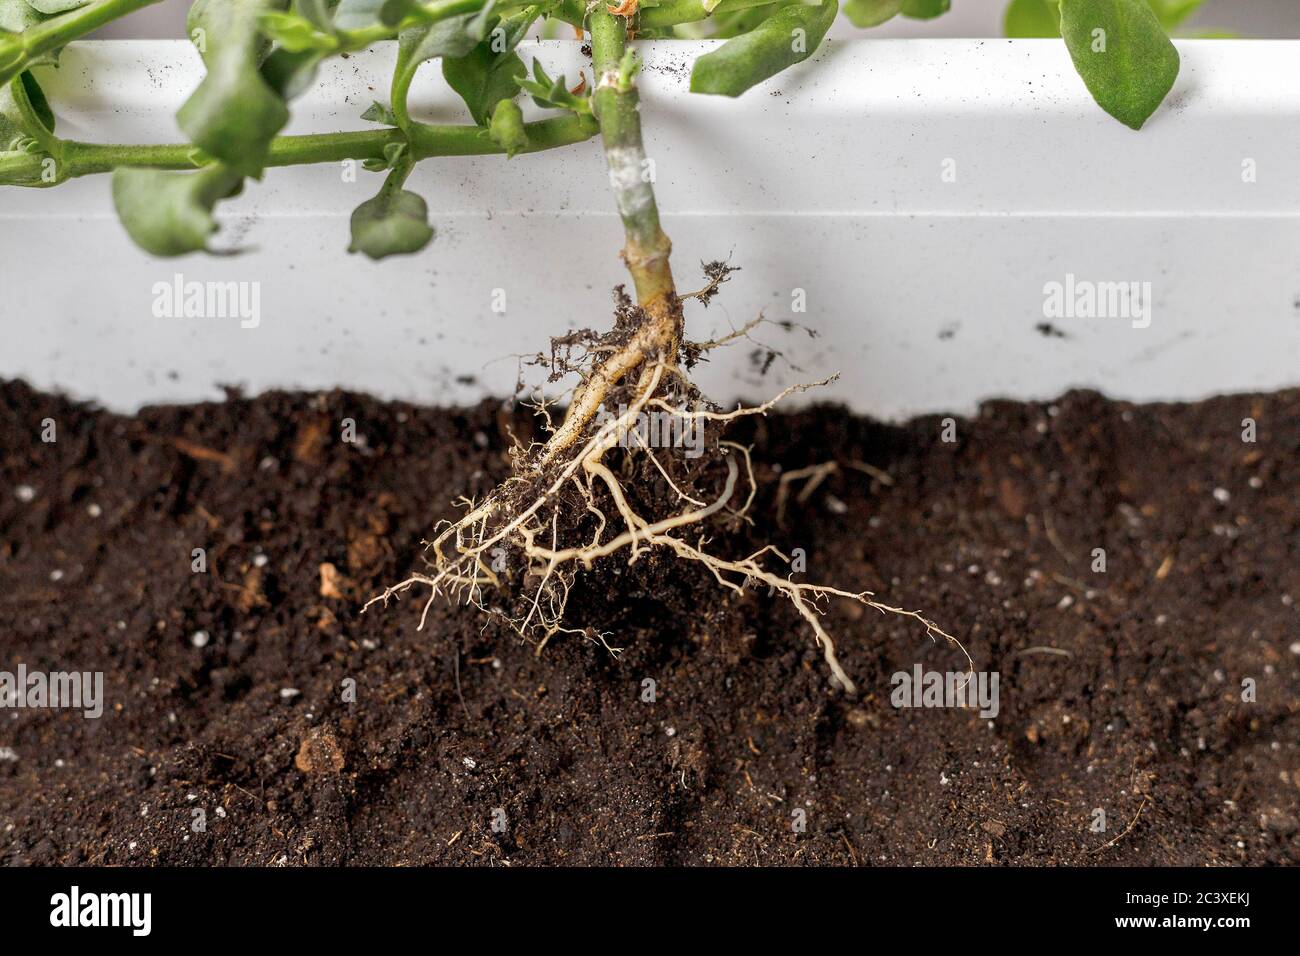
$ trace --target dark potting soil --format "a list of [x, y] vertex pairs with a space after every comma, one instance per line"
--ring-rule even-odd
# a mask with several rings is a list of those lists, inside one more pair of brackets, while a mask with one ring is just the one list
[[[453, 412], [380, 402], [364, 396], [279, 394], [119, 417], [13, 384], [0, 386], [0, 671], [102, 671], [104, 716], [49, 709], [0, 709], [0, 864], [1254, 864], [1300, 862], [1300, 392], [1137, 407], [1074, 391], [1053, 404], [989, 403], [947, 443], [939, 417], [888, 427], [826, 407], [749, 422], [732, 436], [753, 444], [759, 492], [748, 537], [714, 541], [732, 554], [763, 540], [806, 551], [806, 576], [924, 611], [964, 641], [979, 670], [999, 674], [999, 711], [992, 721], [969, 709], [892, 706], [892, 674], [964, 670], [959, 650], [927, 639], [914, 623], [840, 601], [826, 615], [858, 697], [834, 690], [811, 635], [788, 604], [760, 589], [733, 596], [701, 570], [652, 559], [578, 586], [569, 604], [578, 623], [611, 632], [621, 658], [581, 636], [556, 636], [542, 654], [469, 610], [439, 604], [418, 632], [419, 597], [359, 614], [359, 603], [420, 564], [420, 540], [460, 495], [483, 496], [506, 472], [505, 449], [529, 418], [493, 404]], [[778, 509], [779, 473], [835, 459], [846, 466], [801, 497], [798, 482]], [[340, 441], [342, 419], [354, 418], [359, 442]], [[57, 442], [42, 442], [42, 420], [54, 419]], [[1257, 441], [1242, 441], [1244, 418], [1257, 422]], [[194, 548], [206, 550], [206, 572], [193, 571]], [[848, 463], [884, 469], [889, 483]]]

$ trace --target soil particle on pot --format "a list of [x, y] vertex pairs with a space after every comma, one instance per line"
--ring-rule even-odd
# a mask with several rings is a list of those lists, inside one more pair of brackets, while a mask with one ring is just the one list
[[[989, 402], [947, 442], [940, 415], [890, 427], [825, 407], [749, 421], [728, 436], [752, 446], [758, 487], [751, 527], [719, 532], [711, 546], [737, 553], [766, 542], [807, 556], [806, 579], [877, 592], [884, 601], [925, 612], [961, 638], [979, 670], [1000, 675], [997, 717], [962, 708], [893, 706], [895, 674], [964, 671], [964, 657], [905, 621], [850, 604], [827, 605], [826, 623], [860, 695], [837, 694], [797, 612], [762, 589], [731, 595], [704, 573], [656, 555], [578, 584], [569, 601], [575, 627], [612, 634], [621, 657], [578, 635], [554, 638], [540, 656], [497, 624], [440, 603], [419, 632], [422, 597], [359, 613], [363, 600], [420, 565], [421, 542], [458, 495], [479, 499], [507, 474], [510, 434], [531, 434], [526, 412], [501, 413], [499, 403], [441, 411], [345, 394], [275, 394], [116, 416], [12, 383], [0, 386], [0, 670], [102, 672], [103, 717], [50, 708], [0, 708], [0, 864], [1127, 864], [1300, 863], [1300, 608], [1300, 392], [1221, 398], [1193, 405], [1129, 405], [1074, 391], [1050, 405]], [[782, 474], [835, 459], [842, 464], [807, 495], [777, 496]], [[365, 448], [339, 438], [345, 417], [366, 434]], [[45, 417], [60, 423], [56, 444], [38, 437]], [[1241, 440], [1244, 417], [1260, 423], [1256, 442]]]

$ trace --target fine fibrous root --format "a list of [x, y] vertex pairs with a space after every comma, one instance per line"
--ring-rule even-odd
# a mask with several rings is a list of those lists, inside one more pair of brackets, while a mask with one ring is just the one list
[[[829, 598], [842, 598], [918, 621], [930, 636], [958, 642], [921, 614], [874, 601], [873, 594], [795, 581], [792, 573], [778, 574], [767, 565], [792, 560], [770, 543], [741, 559], [726, 559], [709, 550], [710, 535], [754, 524], [750, 514], [757, 491], [749, 450], [716, 434], [737, 418], [764, 414], [785, 395], [815, 386], [797, 385], [764, 404], [724, 411], [704, 400], [687, 373], [709, 351], [749, 336], [762, 317], [729, 334], [699, 343], [684, 338], [683, 298], [707, 305], [736, 269], [721, 261], [703, 264], [707, 284], [695, 294], [679, 295], [670, 263], [672, 245], [662, 227], [641, 128], [637, 79], [639, 61], [628, 45], [629, 17], [637, 8], [635, 0], [613, 6], [594, 0], [587, 9], [594, 80], [590, 109], [600, 128], [610, 185], [624, 233], [623, 257], [636, 297], [617, 289], [614, 327], [604, 335], [582, 328], [551, 341], [551, 382], [575, 373], [579, 379], [560, 425], [553, 427], [547, 398], [536, 403], [550, 437], [544, 443], [512, 450], [512, 475], [456, 522], [444, 522], [427, 546], [429, 568], [391, 587], [365, 605], [383, 602], [420, 584], [430, 589], [419, 624], [440, 595], [501, 619], [518, 634], [541, 648], [556, 634], [579, 634], [617, 653], [604, 632], [570, 623], [569, 599], [580, 576], [623, 560], [630, 566], [670, 559], [706, 569], [721, 587], [740, 593], [760, 583], [787, 598], [812, 630], [835, 681], [849, 693], [856, 689], [838, 660], [822, 618]], [[764, 372], [780, 353], [762, 347]]]
[[[708, 343], [681, 342], [675, 323], [665, 329], [619, 291], [616, 327], [603, 337], [587, 333], [577, 364], [555, 352], [556, 372], [577, 372], [582, 380], [565, 417], [546, 443], [513, 451], [514, 474], [455, 522], [444, 522], [427, 546], [429, 570], [413, 574], [366, 603], [384, 602], [420, 584], [430, 589], [420, 619], [421, 628], [439, 595], [496, 617], [540, 650], [556, 634], [575, 634], [596, 642], [617, 654], [607, 634], [567, 623], [566, 610], [577, 575], [608, 559], [635, 565], [656, 550], [707, 569], [718, 585], [737, 593], [760, 584], [788, 599], [812, 631], [835, 682], [852, 694], [856, 687], [842, 667], [822, 619], [828, 599], [841, 598], [918, 621], [928, 635], [961, 644], [921, 613], [875, 601], [874, 594], [797, 581], [771, 568], [791, 559], [770, 543], [741, 559], [724, 558], [708, 549], [710, 533], [753, 521], [750, 511], [758, 491], [748, 448], [719, 438], [716, 433], [736, 418], [765, 414], [788, 394], [826, 384], [831, 380], [790, 387], [766, 403], [725, 411], [706, 402], [680, 371], [680, 355], [705, 352], [735, 338], [729, 335]], [[804, 476], [815, 482], [840, 466], [829, 464], [786, 474], [778, 497], [783, 508], [787, 481]]]

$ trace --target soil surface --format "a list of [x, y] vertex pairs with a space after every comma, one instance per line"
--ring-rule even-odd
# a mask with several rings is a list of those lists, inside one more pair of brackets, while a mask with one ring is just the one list
[[[859, 696], [838, 692], [795, 610], [762, 590], [730, 595], [699, 569], [652, 561], [591, 579], [570, 598], [578, 624], [610, 632], [621, 657], [580, 636], [555, 637], [542, 654], [467, 609], [438, 605], [418, 632], [419, 597], [359, 614], [360, 602], [420, 565], [420, 541], [460, 495], [481, 496], [506, 474], [509, 436], [529, 427], [526, 414], [494, 404], [447, 412], [346, 394], [279, 394], [119, 417], [15, 384], [0, 385], [0, 671], [102, 671], [104, 716], [52, 709], [0, 709], [0, 864], [1273, 864], [1300, 863], [1300, 392], [1218, 399], [1191, 406], [1133, 406], [1074, 391], [1052, 404], [989, 403], [947, 442], [938, 416], [893, 428], [823, 408], [751, 422], [730, 436], [752, 444], [760, 489], [751, 530], [712, 543], [735, 557], [766, 541], [807, 552], [806, 577], [923, 610], [962, 640], [979, 670], [999, 673], [999, 714], [991, 721], [966, 708], [894, 708], [890, 681], [895, 672], [964, 670], [962, 654], [908, 622], [841, 601], [825, 617]], [[830, 460], [844, 465], [805, 495], [797, 482], [778, 508], [779, 474]], [[1242, 441], [1243, 418], [1256, 420], [1257, 441]], [[343, 419], [354, 419], [358, 441], [341, 441]], [[53, 419], [57, 441], [42, 442], [43, 420]]]

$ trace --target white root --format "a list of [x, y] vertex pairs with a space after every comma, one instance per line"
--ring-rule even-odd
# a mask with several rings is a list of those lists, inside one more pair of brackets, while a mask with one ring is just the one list
[[[832, 381], [793, 386], [764, 404], [721, 412], [677, 407], [657, 393], [665, 372], [678, 371], [660, 360], [641, 370], [634, 399], [619, 416], [597, 427], [588, 420], [589, 437], [577, 452], [569, 452], [556, 478], [529, 503], [508, 504], [509, 481], [454, 523], [449, 524], [427, 545], [432, 554], [431, 573], [415, 573], [367, 602], [364, 608], [393, 598], [418, 585], [430, 588], [418, 625], [423, 629], [431, 604], [441, 595], [502, 618], [521, 638], [537, 641], [538, 654], [555, 633], [580, 634], [617, 653], [602, 633], [566, 626], [565, 613], [574, 572], [626, 549], [630, 565], [649, 549], [666, 548], [682, 560], [703, 564], [721, 586], [738, 593], [759, 582], [787, 598], [811, 629], [834, 680], [850, 694], [857, 688], [839, 663], [833, 642], [822, 622], [824, 600], [840, 598], [917, 621], [931, 638], [942, 637], [962, 650], [973, 672], [973, 662], [961, 643], [919, 612], [877, 602], [872, 592], [851, 592], [827, 586], [793, 581], [764, 567], [761, 560], [770, 555], [789, 563], [789, 559], [771, 544], [740, 560], [723, 559], [705, 550], [703, 537], [693, 545], [681, 535], [681, 530], [704, 523], [725, 509], [746, 522], [757, 491], [749, 450], [733, 442], [720, 442], [727, 451], [727, 475], [721, 492], [710, 504], [691, 497], [678, 488], [646, 442], [627, 443], [627, 455], [647, 455], [686, 509], [652, 523], [639, 516], [628, 501], [620, 478], [602, 461], [623, 435], [634, 434], [638, 413], [651, 406], [678, 418], [724, 422], [744, 416], [764, 414], [786, 395]], [[486, 604], [483, 589], [502, 587], [502, 580], [485, 558], [504, 545], [522, 553], [529, 570], [525, 577], [538, 579], [522, 618], [514, 618]], [[578, 490], [586, 510], [597, 518], [597, 527], [588, 544], [559, 547], [560, 509], [570, 507], [558, 497], [566, 487]], [[786, 473], [779, 488], [779, 511], [784, 509], [789, 483], [802, 478], [810, 479], [798, 498], [805, 500], [819, 482], [840, 467], [829, 463]], [[608, 516], [597, 502], [596, 485], [602, 486], [618, 515], [623, 530], [607, 538]], [[732, 506], [741, 472], [736, 459], [743, 459], [749, 488], [743, 504]], [[573, 447], [581, 436], [575, 429], [564, 441]], [[881, 478], [879, 470], [865, 466], [858, 469]]]

